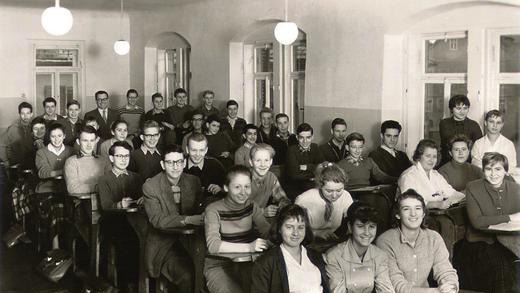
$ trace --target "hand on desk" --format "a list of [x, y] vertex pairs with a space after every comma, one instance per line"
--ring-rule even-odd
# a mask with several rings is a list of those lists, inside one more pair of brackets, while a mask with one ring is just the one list
[[268, 205], [264, 210], [264, 216], [267, 218], [275, 217], [278, 211], [279, 207], [276, 205]]
[[269, 246], [267, 240], [261, 238], [257, 238], [256, 240], [250, 243], [249, 242], [250, 248], [250, 252], [258, 252], [266, 250]]
[[509, 215], [510, 221], [513, 222], [520, 222], [520, 212], [519, 212]]
[[185, 223], [188, 225], [191, 225], [200, 226], [204, 224], [204, 214], [200, 214], [200, 215], [187, 216], [185, 219]]
[[222, 191], [222, 188], [219, 186], [215, 184], [210, 184], [207, 189], [210, 193], [214, 195]]
[[124, 208], [128, 208], [131, 204], [133, 201], [133, 199], [129, 197], [124, 197], [123, 199], [122, 197], [121, 203], [121, 207]]

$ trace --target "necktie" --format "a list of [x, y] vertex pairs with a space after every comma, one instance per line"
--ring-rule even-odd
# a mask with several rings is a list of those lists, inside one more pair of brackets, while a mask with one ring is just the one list
[[329, 221], [332, 215], [333, 210], [334, 208], [333, 204], [329, 199], [324, 196], [321, 189], [319, 189], [319, 193], [321, 198], [324, 200], [326, 204], [324, 217], [325, 221]]
[[103, 111], [103, 118], [106, 123], [107, 120], [107, 111], [105, 108]]

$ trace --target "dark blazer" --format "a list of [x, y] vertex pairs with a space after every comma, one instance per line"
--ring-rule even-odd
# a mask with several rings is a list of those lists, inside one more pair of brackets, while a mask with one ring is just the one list
[[167, 234], [159, 230], [184, 226], [181, 222], [189, 215], [201, 214], [201, 185], [198, 177], [183, 173], [180, 178], [178, 184], [181, 191], [180, 212], [175, 204], [172, 190], [164, 171], [147, 180], [143, 185], [144, 203], [145, 210], [149, 220], [149, 228], [145, 246], [145, 262], [147, 270], [151, 277], [158, 278], [160, 273], [161, 268], [166, 261], [166, 255], [178, 239], [175, 234]]
[[97, 108], [93, 110], [88, 112], [84, 115], [85, 118], [90, 117], [94, 117], [98, 123], [99, 125], [98, 135], [104, 140], [111, 138], [112, 136], [110, 128], [111, 124], [116, 120], [120, 118], [120, 115], [118, 111], [108, 108], [107, 117], [107, 121], [105, 122], [98, 110]]
[[[259, 259], [255, 261], [252, 274], [252, 280], [251, 293], [289, 293], [289, 287], [286, 266], [280, 246], [278, 246], [264, 253]], [[322, 254], [308, 248], [307, 249], [308, 256], [312, 263], [317, 266], [320, 271], [322, 279], [323, 293], [330, 293], [327, 275], [325, 269], [325, 264]]]

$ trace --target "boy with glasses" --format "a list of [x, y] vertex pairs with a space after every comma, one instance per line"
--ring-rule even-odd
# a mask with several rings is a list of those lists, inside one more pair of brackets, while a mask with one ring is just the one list
[[140, 137], [143, 142], [141, 147], [131, 152], [130, 164], [128, 168], [131, 171], [139, 173], [143, 181], [156, 175], [161, 172], [161, 168], [160, 163], [161, 159], [161, 155], [160, 151], [157, 147], [161, 135], [159, 125], [156, 121], [148, 120], [143, 123], [142, 130]]

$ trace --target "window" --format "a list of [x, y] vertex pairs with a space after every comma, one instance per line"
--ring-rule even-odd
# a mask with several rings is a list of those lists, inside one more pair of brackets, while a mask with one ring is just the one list
[[262, 44], [258, 44], [254, 46], [254, 90], [257, 109], [259, 110], [265, 107], [274, 109], [274, 93], [273, 78], [274, 74], [273, 70], [274, 64], [274, 56], [273, 43], [264, 43]]
[[33, 44], [33, 59], [34, 83], [35, 109], [36, 113], [44, 113], [42, 102], [47, 97], [54, 97], [57, 101], [57, 113], [64, 115], [67, 102], [74, 100], [82, 100], [84, 94], [82, 78], [83, 77], [82, 54], [82, 43], [78, 42], [57, 41], [51, 42], [39, 41]]
[[294, 115], [293, 124], [295, 129], [299, 123], [304, 122], [304, 108], [305, 86], [305, 78], [306, 56], [306, 40], [301, 40], [294, 43], [291, 47], [291, 97], [292, 103], [291, 103], [294, 107], [293, 111]]
[[182, 48], [159, 49], [157, 54], [158, 74], [158, 84], [159, 92], [163, 93], [166, 98], [166, 107], [167, 107], [173, 104], [174, 92], [177, 88], [183, 87], [189, 93], [189, 59], [190, 47], [184, 47]]

